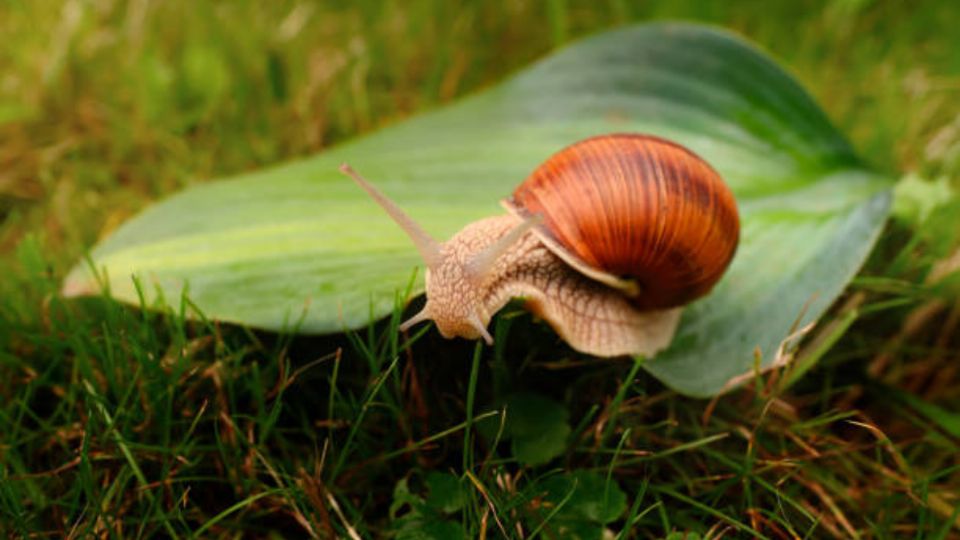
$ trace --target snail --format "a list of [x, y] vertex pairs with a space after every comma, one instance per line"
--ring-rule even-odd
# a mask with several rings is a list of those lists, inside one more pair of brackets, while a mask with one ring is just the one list
[[570, 145], [547, 159], [502, 204], [508, 213], [471, 222], [446, 242], [437, 242], [395, 204], [344, 163], [340, 170], [354, 179], [412, 239], [426, 265], [426, 305], [399, 327], [403, 331], [422, 321], [432, 320], [443, 337], [494, 340], [487, 329], [491, 317], [513, 298], [525, 298], [527, 308], [547, 322], [575, 350], [603, 357], [638, 354], [650, 357], [670, 344], [678, 323], [682, 306], [710, 292], [731, 262], [739, 241], [739, 220], [735, 199], [717, 172], [693, 152], [676, 143], [648, 134], [611, 134], [592, 137]]

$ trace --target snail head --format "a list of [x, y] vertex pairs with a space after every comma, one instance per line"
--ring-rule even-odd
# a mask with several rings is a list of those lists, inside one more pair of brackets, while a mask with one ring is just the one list
[[523, 235], [539, 221], [539, 216], [524, 220], [508, 229], [498, 228], [495, 235], [489, 235], [487, 220], [482, 220], [469, 225], [447, 242], [438, 242], [392, 201], [347, 165], [340, 166], [340, 171], [349, 176], [377, 202], [411, 239], [426, 265], [426, 290], [427, 300], [422, 310], [401, 324], [399, 329], [403, 332], [419, 322], [432, 320], [443, 337], [483, 338], [488, 344], [493, 344], [493, 338], [486, 328], [493, 314], [486, 307], [486, 290], [498, 261]]

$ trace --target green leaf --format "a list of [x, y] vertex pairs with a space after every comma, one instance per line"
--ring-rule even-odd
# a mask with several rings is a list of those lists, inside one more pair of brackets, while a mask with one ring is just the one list
[[397, 521], [396, 539], [401, 540], [454, 540], [467, 538], [466, 533], [460, 523], [447, 520], [425, 519], [418, 516], [407, 516]]
[[566, 447], [568, 437], [571, 431], [568, 421], [568, 413], [562, 404], [541, 395], [529, 393], [514, 394], [507, 400], [506, 413], [505, 438], [512, 438], [512, 453], [517, 460], [528, 465], [544, 464], [563, 453]]
[[[130, 221], [92, 251], [93, 264], [106, 271], [113, 294], [120, 300], [137, 303], [132, 274], [174, 300], [188, 281], [191, 298], [209, 317], [270, 329], [288, 328], [302, 317], [301, 331], [323, 333], [363, 326], [392, 309], [396, 290], [403, 290], [419, 258], [402, 232], [355, 186], [336, 171], [344, 160], [374, 181], [437, 238], [446, 238], [471, 220], [501, 212], [497, 203], [544, 159], [563, 146], [590, 135], [614, 131], [648, 132], [676, 140], [702, 155], [725, 177], [739, 200], [743, 227], [740, 248], [729, 272], [710, 296], [686, 308], [674, 345], [644, 367], [668, 385], [687, 394], [705, 396], [719, 392], [727, 381], [753, 369], [754, 350], [759, 348], [766, 366], [801, 314], [801, 324], [820, 317], [860, 267], [888, 215], [891, 182], [866, 168], [808, 95], [768, 57], [736, 36], [715, 29], [685, 24], [652, 24], [608, 32], [575, 44], [535, 64], [497, 87], [307, 159], [228, 180], [196, 186], [152, 207]], [[65, 294], [96, 293], [96, 281], [84, 263], [66, 277]]]
[[441, 540], [466, 538], [466, 534], [461, 524], [457, 522], [443, 519], [442, 514], [456, 511], [463, 507], [463, 497], [458, 478], [446, 473], [430, 472], [425, 481], [429, 492], [426, 501], [411, 492], [406, 478], [400, 479], [395, 486], [389, 513], [397, 538], [407, 540]]
[[435, 471], [431, 471], [426, 477], [425, 481], [428, 490], [428, 494], [425, 502], [427, 506], [443, 513], [451, 513], [460, 510], [464, 504], [464, 495], [459, 478], [449, 473], [444, 473]]
[[401, 510], [405, 508], [413, 512], [417, 512], [417, 509], [423, 505], [423, 501], [409, 490], [408, 478], [404, 477], [396, 482], [393, 494], [393, 500], [389, 509], [389, 514], [392, 520], [396, 520]]
[[[541, 504], [537, 505], [540, 520], [548, 520], [544, 526], [555, 533], [558, 537], [588, 540], [598, 540], [603, 537], [604, 525], [615, 521], [622, 516], [627, 506], [625, 493], [620, 489], [615, 480], [608, 481], [596, 472], [579, 470], [572, 473], [559, 474], [551, 476], [539, 484], [538, 491], [543, 493]], [[531, 527], [540, 526], [541, 522], [531, 523]]]
[[546, 500], [556, 504], [563, 500], [573, 489], [573, 494], [569, 498], [559, 514], [571, 519], [575, 518], [603, 524], [609, 523], [619, 518], [626, 509], [626, 496], [613, 479], [608, 480], [596, 472], [585, 470], [579, 470], [569, 474], [562, 474], [549, 477], [543, 484], [543, 488], [547, 491]]

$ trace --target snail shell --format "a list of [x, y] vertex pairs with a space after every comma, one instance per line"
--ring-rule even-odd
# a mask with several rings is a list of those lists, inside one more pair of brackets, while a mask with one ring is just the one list
[[614, 134], [589, 138], [567, 147], [547, 159], [514, 192], [512, 198], [504, 202], [508, 210], [521, 217], [543, 215], [543, 223], [535, 229], [550, 249], [582, 273], [625, 291], [639, 308], [660, 309], [683, 305], [706, 294], [718, 281], [733, 258], [739, 240], [739, 220], [734, 197], [717, 172], [692, 151], [662, 138], [637, 134]]
[[733, 258], [740, 234], [735, 199], [716, 172], [706, 162], [682, 146], [656, 137], [636, 134], [613, 134], [594, 137], [574, 144], [553, 155], [530, 175], [503, 204], [509, 213], [470, 223], [446, 242], [437, 242], [401, 209], [346, 165], [340, 169], [352, 177], [409, 235], [426, 263], [426, 306], [400, 327], [402, 331], [423, 320], [433, 320], [442, 336], [494, 340], [486, 329], [492, 316], [512, 298], [521, 297], [575, 349], [599, 356], [634, 354], [652, 355], [669, 345], [679, 320], [680, 306], [709, 292]]

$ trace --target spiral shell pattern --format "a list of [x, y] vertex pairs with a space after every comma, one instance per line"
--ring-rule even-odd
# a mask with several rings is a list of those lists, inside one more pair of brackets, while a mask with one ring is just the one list
[[583, 265], [634, 283], [638, 290], [633, 301], [640, 308], [661, 309], [685, 304], [708, 293], [721, 277], [733, 258], [739, 241], [739, 221], [735, 197], [717, 172], [701, 158], [681, 145], [658, 137], [640, 134], [611, 134], [589, 138], [567, 147], [547, 159], [515, 191], [506, 205], [521, 215], [542, 215], [539, 233], [550, 239]]

